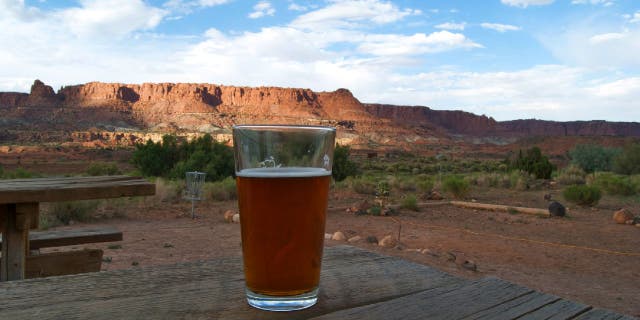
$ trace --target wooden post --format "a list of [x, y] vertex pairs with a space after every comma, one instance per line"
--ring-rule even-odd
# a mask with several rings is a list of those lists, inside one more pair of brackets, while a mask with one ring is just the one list
[[0, 215], [4, 225], [2, 237], [2, 259], [0, 263], [0, 281], [20, 280], [25, 278], [26, 260], [29, 250], [28, 232], [31, 225], [32, 218], [38, 215], [38, 203], [28, 203], [26, 204], [8, 204], [0, 206], [0, 210], [4, 211]]

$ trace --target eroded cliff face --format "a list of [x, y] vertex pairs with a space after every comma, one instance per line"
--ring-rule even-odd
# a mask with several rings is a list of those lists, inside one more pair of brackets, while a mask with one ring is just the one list
[[268, 87], [242, 87], [188, 83], [155, 83], [131, 84], [90, 82], [86, 84], [62, 87], [57, 93], [49, 86], [36, 79], [29, 94], [9, 92], [0, 93], [0, 108], [4, 113], [0, 123], [0, 140], [4, 142], [15, 140], [50, 141], [58, 140], [70, 142], [95, 141], [107, 145], [131, 145], [144, 139], [159, 139], [163, 133], [210, 133], [222, 141], [229, 141], [231, 125], [241, 123], [288, 123], [314, 125], [330, 125], [338, 127], [338, 142], [364, 149], [435, 150], [439, 148], [459, 148], [460, 141], [475, 144], [502, 144], [512, 142], [516, 139], [537, 136], [621, 136], [640, 137], [640, 122], [618, 123], [599, 121], [558, 122], [535, 120], [521, 120], [498, 122], [492, 118], [461, 111], [442, 111], [419, 106], [401, 106], [361, 103], [347, 88], [329, 92], [315, 92], [308, 89]]

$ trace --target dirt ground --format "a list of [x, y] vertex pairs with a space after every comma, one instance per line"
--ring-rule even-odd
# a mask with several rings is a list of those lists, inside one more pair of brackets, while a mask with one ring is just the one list
[[[326, 245], [348, 244], [428, 265], [464, 278], [496, 276], [538, 290], [583, 303], [640, 317], [640, 227], [615, 224], [611, 218], [614, 205], [595, 208], [569, 208], [569, 216], [564, 218], [545, 218], [524, 214], [472, 210], [434, 203], [422, 205], [419, 212], [401, 210], [392, 217], [357, 215], [346, 212], [345, 208], [365, 197], [344, 191], [332, 191], [326, 233], [343, 232], [347, 237], [362, 236], [361, 240], [353, 242], [327, 240]], [[89, 225], [114, 225], [124, 232], [124, 240], [116, 245], [112, 243], [87, 246], [104, 250], [103, 270], [133, 268], [212, 258], [218, 256], [240, 255], [240, 224], [224, 222], [223, 212], [237, 209], [235, 201], [198, 203], [196, 210], [200, 217], [194, 220], [190, 216], [190, 205], [186, 202], [174, 204], [156, 203], [150, 198], [128, 209], [126, 218], [102, 220]], [[544, 191], [529, 191], [518, 195], [505, 192], [473, 195], [481, 202], [545, 208]], [[392, 248], [381, 247], [366, 240], [370, 235], [380, 239], [387, 235], [397, 237], [400, 226], [400, 245]], [[78, 228], [81, 223], [59, 228]], [[638, 207], [630, 209], [638, 215]]]

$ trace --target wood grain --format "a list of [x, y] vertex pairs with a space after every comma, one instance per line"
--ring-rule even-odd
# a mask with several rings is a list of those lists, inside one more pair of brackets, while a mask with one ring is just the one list
[[29, 247], [33, 250], [43, 248], [76, 245], [80, 244], [106, 242], [122, 241], [123, 235], [121, 231], [114, 227], [106, 226], [108, 227], [75, 229], [71, 230], [63, 230], [47, 231], [31, 232], [29, 235]]
[[244, 281], [241, 262], [239, 257], [150, 268], [124, 270], [0, 283], [0, 319], [30, 319], [38, 315], [38, 319], [76, 319], [80, 318], [107, 319], [133, 319], [138, 318], [155, 319], [198, 318], [242, 319], [252, 318], [273, 319], [303, 319], [341, 309], [380, 301], [427, 289], [464, 281], [434, 269], [349, 247], [327, 248], [321, 282], [321, 296], [319, 304], [302, 312], [276, 313], [256, 310], [247, 305], [244, 296]]
[[155, 185], [141, 178], [125, 176], [104, 176], [100, 177], [47, 178], [29, 179], [22, 179], [4, 180], [0, 181], [0, 203], [48, 202], [82, 200], [109, 198], [132, 196], [146, 196], [155, 194]]
[[319, 304], [305, 310], [285, 313], [261, 311], [247, 306], [244, 296], [244, 282], [240, 257], [233, 257], [163, 266], [26, 280], [0, 283], [0, 319], [264, 319], [490, 319], [510, 319], [538, 315], [537, 319], [554, 318], [568, 319], [574, 316], [598, 316], [604, 319], [616, 319], [623, 316], [606, 311], [591, 310], [586, 306], [541, 293], [500, 279], [489, 278], [473, 281], [457, 278], [429, 267], [347, 246], [326, 248], [323, 263]]
[[17, 219], [16, 204], [10, 204], [3, 207], [1, 211], [3, 213], [0, 217], [3, 221], [2, 240], [2, 249], [3, 255], [0, 261], [0, 281], [20, 280], [25, 278], [26, 255], [29, 250], [27, 238], [28, 236], [28, 227], [30, 224], [29, 215], [21, 214], [19, 219]]

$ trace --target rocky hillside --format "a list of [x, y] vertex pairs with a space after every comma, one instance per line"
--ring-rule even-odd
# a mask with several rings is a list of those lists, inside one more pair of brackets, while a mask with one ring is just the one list
[[130, 145], [148, 138], [157, 139], [164, 133], [195, 134], [207, 132], [223, 141], [228, 140], [231, 126], [237, 123], [290, 123], [316, 125], [332, 125], [338, 127], [339, 141], [361, 149], [397, 149], [430, 153], [451, 150], [464, 149], [466, 145], [502, 145], [537, 136], [561, 136], [640, 137], [640, 122], [621, 123], [592, 121], [558, 122], [535, 120], [496, 121], [492, 118], [461, 111], [441, 111], [419, 106], [400, 106], [362, 103], [345, 88], [330, 92], [315, 92], [308, 89], [267, 87], [239, 87], [210, 84], [172, 83], [121, 84], [92, 82], [86, 84], [62, 87], [58, 92], [36, 79], [29, 94], [10, 92], [0, 93], [0, 110], [4, 114], [0, 121], [0, 142], [5, 144], [20, 142], [43, 143], [90, 143], [106, 145]]

